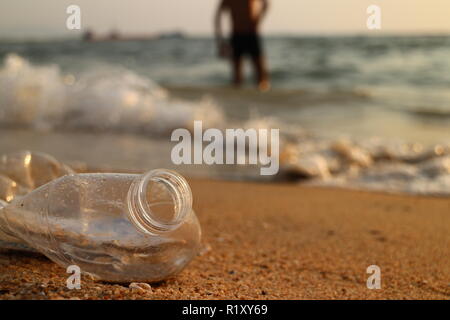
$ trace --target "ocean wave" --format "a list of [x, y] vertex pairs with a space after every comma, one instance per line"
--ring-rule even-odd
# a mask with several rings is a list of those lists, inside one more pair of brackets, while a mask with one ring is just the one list
[[93, 69], [77, 75], [63, 73], [58, 65], [36, 66], [18, 55], [10, 54], [5, 59], [3, 66], [0, 70], [0, 125], [31, 127], [41, 129], [84, 129], [150, 133], [154, 134], [169, 132], [176, 128], [185, 127], [190, 128], [195, 119], [202, 119], [205, 127], [221, 127], [224, 121], [223, 111], [212, 101], [205, 99], [195, 102], [190, 102], [174, 99], [162, 88], [150, 79], [123, 68], [116, 67]]
[[450, 144], [446, 143], [427, 146], [417, 143], [406, 143], [402, 141], [385, 140], [380, 138], [362, 139], [339, 138], [333, 139], [317, 139], [309, 137], [294, 143], [285, 144], [281, 156], [281, 167], [285, 175], [296, 176], [313, 185], [341, 187], [389, 192], [396, 192], [442, 196], [450, 196]]

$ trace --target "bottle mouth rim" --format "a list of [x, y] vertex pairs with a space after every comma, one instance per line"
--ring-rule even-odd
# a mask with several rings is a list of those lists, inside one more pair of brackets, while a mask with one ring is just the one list
[[[183, 176], [174, 171], [163, 169], [156, 169], [138, 177], [132, 184], [129, 190], [127, 198], [128, 206], [128, 213], [131, 221], [141, 232], [153, 235], [172, 231], [179, 227], [185, 220], [187, 216], [192, 210], [192, 192], [189, 185]], [[153, 212], [148, 197], [148, 187], [151, 182], [162, 184], [168, 191], [172, 199], [174, 210], [174, 214], [172, 218], [165, 222]]]

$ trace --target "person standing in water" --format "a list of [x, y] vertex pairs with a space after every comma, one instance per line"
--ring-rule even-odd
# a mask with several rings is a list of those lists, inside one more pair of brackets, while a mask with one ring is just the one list
[[[262, 48], [261, 39], [259, 33], [261, 23], [268, 9], [268, 0], [220, 0], [215, 19], [215, 32], [219, 56], [231, 60], [233, 75], [233, 84], [237, 87], [241, 87], [243, 80], [243, 56], [250, 56], [255, 73], [258, 88], [263, 91], [270, 89], [270, 83], [266, 63], [266, 59]], [[225, 40], [222, 30], [222, 17], [224, 12], [229, 12], [231, 19], [231, 38], [229, 42]]]

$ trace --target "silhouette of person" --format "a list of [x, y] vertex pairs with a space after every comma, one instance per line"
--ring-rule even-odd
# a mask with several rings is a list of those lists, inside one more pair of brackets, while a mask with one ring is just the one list
[[[243, 81], [243, 57], [250, 56], [256, 78], [256, 82], [259, 89], [263, 91], [270, 89], [270, 83], [267, 70], [266, 59], [263, 50], [259, 33], [261, 23], [268, 9], [268, 0], [220, 0], [220, 2], [215, 17], [215, 33], [218, 49], [219, 57], [223, 58], [230, 59], [233, 73], [233, 84], [237, 87], [241, 86]], [[231, 19], [231, 36], [229, 42], [225, 40], [222, 29], [222, 18], [224, 12], [229, 12]]]

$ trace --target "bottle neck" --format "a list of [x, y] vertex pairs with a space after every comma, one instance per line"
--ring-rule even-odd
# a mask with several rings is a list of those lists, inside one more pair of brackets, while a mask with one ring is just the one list
[[185, 221], [192, 210], [192, 192], [187, 182], [182, 176], [175, 172], [163, 169], [157, 169], [137, 177], [132, 183], [128, 192], [127, 201], [128, 211], [128, 215], [132, 223], [136, 226], [138, 230], [146, 234], [157, 235], [175, 230]]

